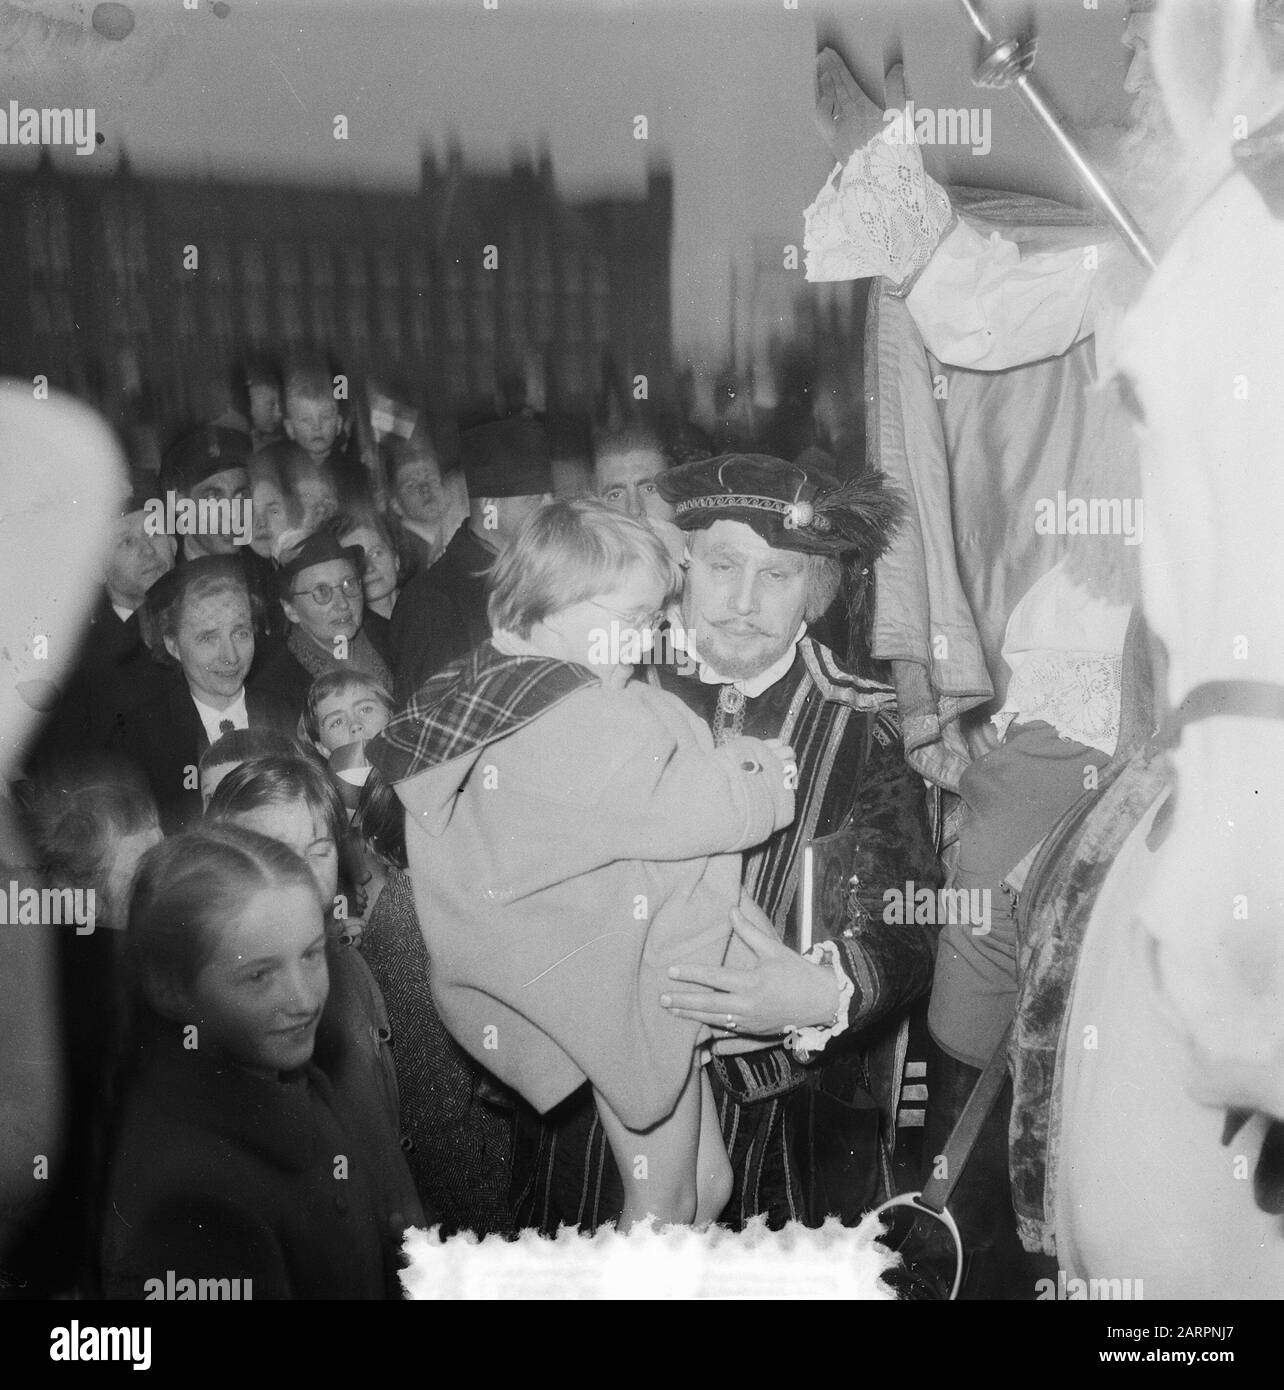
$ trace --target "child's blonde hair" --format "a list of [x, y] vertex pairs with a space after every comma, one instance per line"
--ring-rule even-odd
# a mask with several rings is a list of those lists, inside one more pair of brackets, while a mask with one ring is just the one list
[[571, 498], [550, 501], [528, 516], [489, 573], [488, 617], [493, 628], [527, 638], [533, 626], [562, 609], [610, 590], [628, 573], [640, 567], [664, 585], [666, 605], [681, 591], [682, 572], [652, 528], [594, 498]]

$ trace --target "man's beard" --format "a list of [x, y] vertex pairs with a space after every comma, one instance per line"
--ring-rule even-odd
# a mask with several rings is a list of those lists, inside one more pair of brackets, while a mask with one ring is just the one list
[[793, 632], [783, 638], [774, 634], [756, 632], [748, 636], [738, 636], [726, 633], [719, 627], [706, 625], [694, 629], [697, 647], [701, 660], [720, 675], [736, 680], [752, 679], [768, 669], [783, 657], [793, 644]]
[[1104, 124], [1084, 128], [1080, 136], [1089, 161], [1158, 248], [1170, 240], [1173, 219], [1179, 212], [1180, 178], [1175, 176], [1182, 166], [1181, 145], [1169, 119], [1158, 85], [1151, 80], [1135, 95], [1126, 124]]

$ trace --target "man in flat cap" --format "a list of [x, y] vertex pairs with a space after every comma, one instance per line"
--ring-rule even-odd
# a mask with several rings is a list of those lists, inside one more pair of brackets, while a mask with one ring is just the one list
[[[249, 534], [235, 526], [236, 517], [246, 508], [250, 494], [248, 467], [251, 452], [249, 438], [242, 431], [209, 424], [184, 437], [168, 451], [161, 474], [165, 524], [173, 515], [180, 526], [176, 537], [178, 563], [203, 556], [236, 554], [248, 544]], [[200, 530], [193, 530], [189, 520], [198, 517]], [[217, 528], [205, 526], [208, 519], [217, 519]]]
[[486, 603], [486, 574], [526, 516], [552, 495], [553, 487], [546, 433], [540, 421], [518, 416], [478, 425], [460, 433], [460, 461], [469, 494], [469, 520], [457, 531], [439, 560], [406, 585], [393, 613], [391, 638], [397, 699], [406, 699], [423, 681], [491, 636]]
[[[817, 1224], [831, 1213], [853, 1220], [882, 1193], [896, 1105], [895, 1042], [907, 1006], [927, 991], [931, 977], [936, 931], [929, 925], [890, 925], [884, 918], [887, 891], [902, 894], [907, 881], [934, 889], [940, 881], [923, 782], [906, 767], [890, 689], [851, 674], [807, 630], [839, 592], [843, 562], [869, 566], [886, 547], [900, 507], [870, 472], [844, 484], [818, 467], [757, 455], [729, 455], [683, 465], [660, 474], [659, 487], [687, 538], [686, 581], [680, 609], [669, 616], [679, 660], [645, 669], [645, 677], [682, 698], [721, 742], [740, 734], [784, 738], [798, 753], [798, 809], [794, 822], [744, 857], [744, 884], [759, 910], [753, 921], [736, 914], [735, 930], [753, 951], [757, 965], [748, 970], [693, 966], [676, 970], [664, 1006], [728, 1033], [775, 1038], [773, 1048], [714, 1058], [714, 1084], [735, 1176], [734, 1196], [722, 1219], [736, 1225], [764, 1212], [774, 1226], [793, 1219]], [[608, 1148], [588, 1106], [569, 1105], [543, 1125], [522, 1113], [520, 1220], [549, 1232], [560, 1222], [593, 1226], [612, 1217], [619, 1190]], [[805, 955], [793, 948], [803, 934], [800, 882], [809, 848], [841, 868], [839, 906]]]
[[[161, 473], [162, 517], [176, 519], [177, 565], [205, 556], [217, 555], [235, 558], [254, 602], [259, 627], [256, 661], [259, 666], [285, 641], [286, 628], [275, 602], [275, 583], [272, 563], [252, 549], [255, 529], [251, 474], [256, 462], [250, 450], [250, 437], [243, 431], [215, 423], [201, 427], [178, 441], [167, 453]], [[198, 529], [193, 532], [188, 521], [193, 514], [198, 520]]]
[[362, 577], [366, 561], [361, 547], [341, 545], [334, 525], [326, 525], [283, 556], [277, 575], [278, 599], [291, 628], [285, 644], [270, 656], [253, 678], [252, 689], [271, 694], [287, 706], [297, 719], [303, 712], [309, 688], [316, 678], [333, 670], [354, 669], [388, 689], [393, 676], [386, 659], [388, 622], [365, 608]]

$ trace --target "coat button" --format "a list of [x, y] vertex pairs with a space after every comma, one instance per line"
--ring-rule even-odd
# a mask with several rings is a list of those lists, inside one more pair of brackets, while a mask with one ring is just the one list
[[754, 774], [761, 771], [761, 764], [754, 760], [748, 759], [741, 762], [740, 766], [741, 770], [747, 773]]
[[387, 1025], [382, 1025], [376, 1031], [376, 1036], [379, 1042], [386, 1044], [390, 1043], [392, 1038], [392, 1032], [391, 1027]]
[[412, 1152], [414, 1149], [414, 1143], [412, 1138], [408, 1135], [401, 1135], [399, 1142], [400, 1148], [405, 1152]]

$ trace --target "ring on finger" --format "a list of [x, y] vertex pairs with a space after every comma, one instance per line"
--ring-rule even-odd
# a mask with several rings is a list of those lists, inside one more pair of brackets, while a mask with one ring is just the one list
[[731, 1014], [726, 1014], [726, 1026], [728, 1030], [735, 1031], [737, 1025], [733, 1015]]

